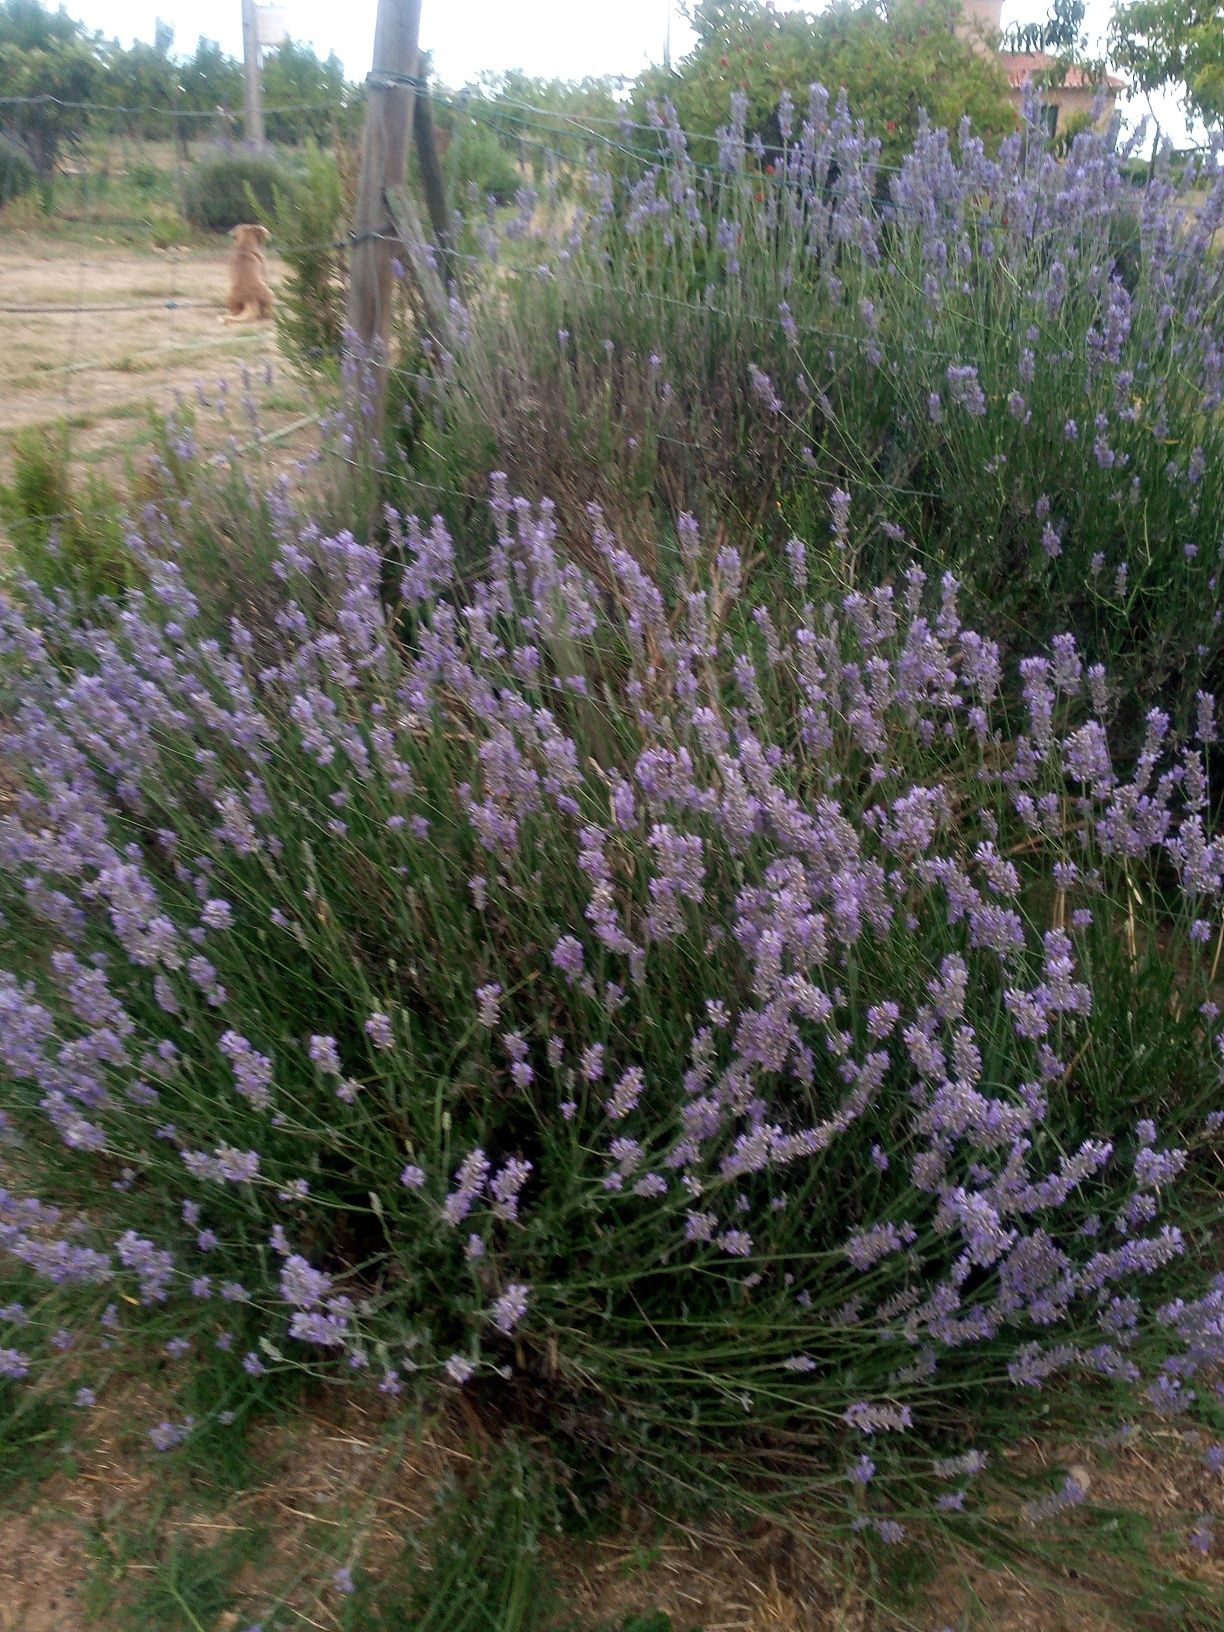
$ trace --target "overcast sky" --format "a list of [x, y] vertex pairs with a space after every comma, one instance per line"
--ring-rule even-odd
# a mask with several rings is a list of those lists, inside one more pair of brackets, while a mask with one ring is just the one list
[[[432, 51], [439, 76], [451, 87], [460, 87], [482, 71], [520, 68], [535, 75], [571, 78], [603, 74], [632, 76], [661, 59], [670, 22], [673, 55], [681, 56], [691, 39], [677, 0], [450, 0], [422, 0], [422, 45]], [[164, 18], [175, 30], [177, 50], [190, 51], [201, 34], [218, 41], [231, 55], [241, 55], [241, 0], [66, 0], [68, 12], [127, 45], [134, 38], [152, 40], [156, 18]], [[351, 80], [361, 77], [370, 67], [376, 0], [285, 0], [283, 7], [289, 32], [324, 55], [335, 50]], [[1005, 0], [1003, 22], [1044, 18], [1048, 0]], [[1088, 0], [1088, 26], [1095, 38], [1102, 37], [1111, 12], [1111, 0]], [[1159, 109], [1161, 122], [1177, 140], [1184, 135], [1185, 125], [1170, 98], [1164, 98]]]

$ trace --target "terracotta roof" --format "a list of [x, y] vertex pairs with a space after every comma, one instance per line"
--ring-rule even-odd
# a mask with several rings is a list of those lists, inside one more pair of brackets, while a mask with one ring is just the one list
[[[1045, 52], [1038, 51], [1025, 53], [1005, 52], [999, 55], [1011, 90], [1022, 90], [1035, 75], [1056, 65], [1057, 59]], [[1113, 91], [1126, 90], [1126, 82], [1112, 75], [1105, 75], [1103, 82], [1098, 81], [1079, 66], [1071, 65], [1066, 68], [1060, 88], [1080, 90], [1095, 90], [1101, 85]]]

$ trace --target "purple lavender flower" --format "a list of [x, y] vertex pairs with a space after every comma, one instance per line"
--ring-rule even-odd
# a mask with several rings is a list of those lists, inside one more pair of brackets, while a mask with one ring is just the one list
[[1029, 1522], [1036, 1524], [1084, 1501], [1087, 1493], [1082, 1483], [1073, 1474], [1068, 1474], [1059, 1489], [1025, 1504], [1023, 1511]]
[[584, 954], [582, 944], [572, 935], [564, 935], [557, 943], [553, 950], [552, 959], [555, 966], [572, 982], [580, 979], [584, 970]]
[[622, 1120], [635, 1109], [645, 1088], [645, 1079], [643, 1071], [638, 1067], [630, 1067], [620, 1077], [606, 1105], [608, 1115], [614, 1120]]
[[454, 1187], [444, 1201], [442, 1211], [447, 1222], [455, 1226], [467, 1217], [476, 1199], [485, 1189], [490, 1170], [489, 1161], [482, 1150], [476, 1148], [463, 1160], [455, 1175]]
[[332, 1286], [331, 1277], [312, 1267], [307, 1260], [295, 1254], [287, 1258], [281, 1267], [280, 1278], [280, 1290], [284, 1300], [299, 1309], [307, 1310], [317, 1307], [330, 1295]]
[[313, 1064], [321, 1071], [328, 1075], [341, 1076], [341, 1067], [336, 1040], [329, 1036], [311, 1036], [309, 1040], [309, 1056]]
[[496, 1026], [498, 1017], [500, 999], [502, 995], [502, 987], [494, 982], [478, 988], [475, 994], [478, 1008], [478, 1014], [481, 1025], [490, 1030]]
[[148, 1430], [148, 1437], [156, 1450], [165, 1452], [182, 1443], [189, 1435], [194, 1425], [192, 1418], [188, 1417], [178, 1424], [164, 1421]]
[[226, 1031], [220, 1041], [220, 1048], [230, 1061], [233, 1069], [237, 1091], [257, 1109], [266, 1110], [271, 1102], [270, 1086], [272, 1078], [272, 1061], [255, 1050], [247, 1040], [233, 1031]]
[[493, 1209], [494, 1216], [512, 1222], [517, 1220], [520, 1193], [532, 1170], [532, 1163], [520, 1158], [510, 1158], [493, 1178], [489, 1186], [489, 1190], [494, 1202]]
[[227, 1146], [220, 1146], [215, 1154], [217, 1170], [220, 1177], [235, 1184], [253, 1182], [259, 1173], [260, 1159], [255, 1151], [239, 1151]]
[[525, 1315], [529, 1300], [529, 1287], [519, 1283], [510, 1283], [493, 1305], [489, 1314], [490, 1321], [498, 1330], [507, 1335], [513, 1332]]
[[457, 1353], [452, 1355], [445, 1361], [444, 1370], [451, 1381], [457, 1385], [462, 1386], [474, 1375], [476, 1369], [475, 1364], [467, 1357]]
[[872, 1435], [878, 1432], [904, 1431], [912, 1426], [910, 1407], [861, 1401], [853, 1403], [843, 1414], [843, 1420], [850, 1426], [867, 1435]]
[[325, 1347], [342, 1347], [346, 1340], [348, 1331], [348, 1316], [342, 1312], [311, 1310], [300, 1310], [291, 1317], [288, 1334], [296, 1340]]
[[376, 1048], [389, 1051], [394, 1045], [394, 1034], [390, 1017], [379, 1011], [373, 1011], [364, 1023], [364, 1029]]

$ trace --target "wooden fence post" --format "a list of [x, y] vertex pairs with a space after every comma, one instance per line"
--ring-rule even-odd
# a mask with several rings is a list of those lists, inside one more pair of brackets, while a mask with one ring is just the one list
[[354, 435], [380, 441], [385, 419], [387, 387], [387, 357], [392, 301], [394, 244], [389, 226], [388, 193], [401, 187], [405, 177], [409, 134], [412, 127], [419, 54], [420, 0], [379, 0], [371, 74], [367, 80], [368, 92], [351, 255], [348, 317], [349, 343], [356, 349], [355, 388], [350, 397], [350, 428]]
[[453, 242], [449, 207], [437, 150], [431, 100], [427, 89], [422, 87], [416, 99], [414, 110], [414, 136], [423, 191], [433, 232], [448, 278], [457, 281], [458, 268], [453, 263]]

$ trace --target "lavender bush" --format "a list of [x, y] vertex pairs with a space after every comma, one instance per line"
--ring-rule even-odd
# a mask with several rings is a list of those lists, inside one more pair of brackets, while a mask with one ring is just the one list
[[1077, 1490], [1017, 1493], [998, 1446], [1070, 1399], [1108, 1429], [1142, 1390], [1158, 1411], [1189, 1411], [1223, 1353], [1224, 1281], [1211, 1275], [1204, 1176], [1220, 1142], [1219, 905], [1224, 857], [1206, 802], [1216, 720], [1206, 693], [1186, 742], [1153, 710], [1133, 772], [1111, 761], [1112, 682], [1065, 633], [1020, 663], [1011, 718], [999, 646], [961, 618], [956, 580], [911, 567], [894, 586], [859, 586], [841, 493], [816, 539], [786, 544], [785, 571], [759, 587], [735, 546], [678, 517], [679, 557], [667, 593], [595, 512], [582, 567], [558, 549], [558, 518], [497, 482], [488, 574], [464, 583], [446, 526], [389, 515], [390, 558], [269, 504], [279, 598], [258, 646], [240, 620], [215, 639], [176, 559], [173, 521], [136, 548], [145, 586], [102, 625], [74, 626], [35, 590], [0, 609], [11, 804], [2, 821], [4, 1165], [0, 1249], [30, 1290], [0, 1312], [0, 1364], [18, 1396], [55, 1364], [66, 1299], [79, 1405], [88, 1410], [115, 1343], [143, 1344], [186, 1377], [228, 1366], [214, 1393], [147, 1427], [159, 1451], [223, 1427], [282, 1376], [428, 1398], [464, 1389], [478, 1409], [545, 1422], [567, 1456], [631, 1459], [663, 1487], [787, 1509], [890, 1545], [936, 1521], [973, 1533], [1048, 1520]]
[[411, 390], [430, 393], [405, 432], [411, 470], [426, 484], [470, 490], [474, 473], [504, 468], [518, 490], [558, 500], [570, 548], [580, 548], [584, 504], [597, 501], [648, 569], [664, 573], [674, 543], [668, 518], [687, 509], [712, 530], [732, 516], [774, 564], [788, 536], [819, 528], [831, 489], [852, 491], [866, 578], [882, 581], [913, 557], [962, 577], [975, 617], [987, 619], [1010, 657], [1067, 629], [1125, 685], [1136, 747], [1146, 709], [1159, 700], [1188, 725], [1196, 690], [1220, 683], [1220, 517], [1224, 514], [1223, 261], [1211, 244], [1224, 216], [1218, 149], [1176, 176], [1163, 158], [1141, 192], [1108, 137], [1084, 132], [1057, 161], [1035, 119], [992, 154], [974, 134], [924, 128], [899, 167], [881, 163], [878, 143], [817, 85], [806, 108], [779, 108], [780, 150], [746, 143], [742, 97], [715, 148], [702, 144], [694, 157], [671, 109], [655, 108], [659, 160], [634, 166], [625, 155], [633, 132], [591, 144], [585, 203], [559, 236], [542, 228], [533, 194], [501, 229], [484, 228], [491, 273], [470, 264], [466, 300], [456, 298], [450, 326], [414, 372]]

